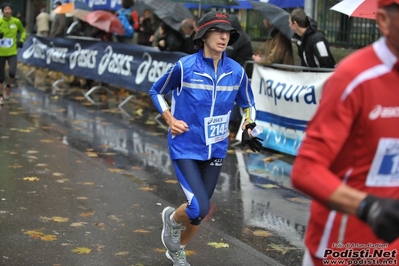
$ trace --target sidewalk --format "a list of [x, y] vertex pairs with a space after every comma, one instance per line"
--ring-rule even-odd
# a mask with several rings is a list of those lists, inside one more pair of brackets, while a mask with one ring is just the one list
[[[151, 266], [172, 264], [164, 255], [165, 250], [160, 239], [162, 227], [161, 218], [162, 209], [169, 204], [139, 185], [147, 173], [141, 169], [133, 171], [133, 176], [128, 177], [110, 165], [90, 156], [90, 150], [85, 154], [62, 143], [62, 139], [56, 139], [46, 132], [50, 128], [41, 128], [40, 123], [30, 124], [23, 116], [32, 116], [17, 107], [10, 104], [0, 109], [0, 258], [0, 265], [30, 265], [94, 266], [133, 265]], [[191, 265], [220, 266], [250, 265], [257, 266], [280, 264], [236, 239], [215, 229], [208, 223], [204, 222], [193, 242], [187, 246], [188, 260]]]

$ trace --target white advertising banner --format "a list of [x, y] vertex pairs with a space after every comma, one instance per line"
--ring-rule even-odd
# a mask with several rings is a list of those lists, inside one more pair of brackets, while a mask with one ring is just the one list
[[[332, 72], [298, 72], [279, 70], [254, 64], [254, 68], [251, 83], [255, 98], [257, 113], [256, 123], [264, 130], [258, 137], [262, 138], [264, 147], [280, 151], [287, 154], [296, 155], [304, 135], [307, 124], [313, 116], [317, 108], [321, 98], [321, 91], [324, 83]], [[241, 133], [236, 135], [240, 137]]]

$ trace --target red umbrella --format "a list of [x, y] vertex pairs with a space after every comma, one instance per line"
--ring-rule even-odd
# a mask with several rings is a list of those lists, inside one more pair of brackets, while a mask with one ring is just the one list
[[375, 13], [377, 9], [377, 0], [343, 0], [337, 4], [332, 7], [331, 10], [337, 11], [352, 17], [366, 18], [371, 19], [375, 19]]
[[113, 33], [115, 33], [119, 35], [123, 35], [124, 33], [124, 29], [118, 17], [110, 12], [101, 10], [98, 10], [91, 12], [85, 16], [85, 19], [87, 23], [93, 26], [106, 32]]

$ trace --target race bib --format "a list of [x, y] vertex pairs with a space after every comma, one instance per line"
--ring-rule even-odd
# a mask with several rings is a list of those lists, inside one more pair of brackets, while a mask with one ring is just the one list
[[395, 187], [399, 186], [399, 139], [388, 138], [384, 138], [379, 141], [378, 147], [369, 171], [366, 182], [366, 186], [375, 187]]
[[13, 39], [11, 38], [2, 38], [4, 39], [0, 39], [0, 47], [5, 48], [10, 48], [13, 44]]
[[229, 133], [228, 128], [230, 116], [230, 111], [228, 114], [219, 116], [209, 117], [204, 118], [204, 125], [206, 141], [206, 145], [214, 144], [223, 140], [227, 137], [228, 137]]

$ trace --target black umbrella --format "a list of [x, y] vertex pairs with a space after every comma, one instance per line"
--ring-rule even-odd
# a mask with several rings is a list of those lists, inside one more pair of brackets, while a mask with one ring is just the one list
[[265, 19], [269, 21], [269, 22], [273, 27], [277, 29], [289, 39], [291, 40], [293, 33], [290, 28], [289, 25], [289, 18], [290, 14], [286, 11], [272, 4], [263, 2], [257, 2], [251, 1], [251, 3], [255, 10], [259, 11]]
[[174, 30], [179, 31], [181, 22], [185, 19], [189, 18], [193, 19], [193, 16], [189, 9], [186, 8], [183, 4], [179, 3], [172, 2], [167, 0], [144, 0], [145, 5], [149, 7], [153, 11], [155, 15]]

